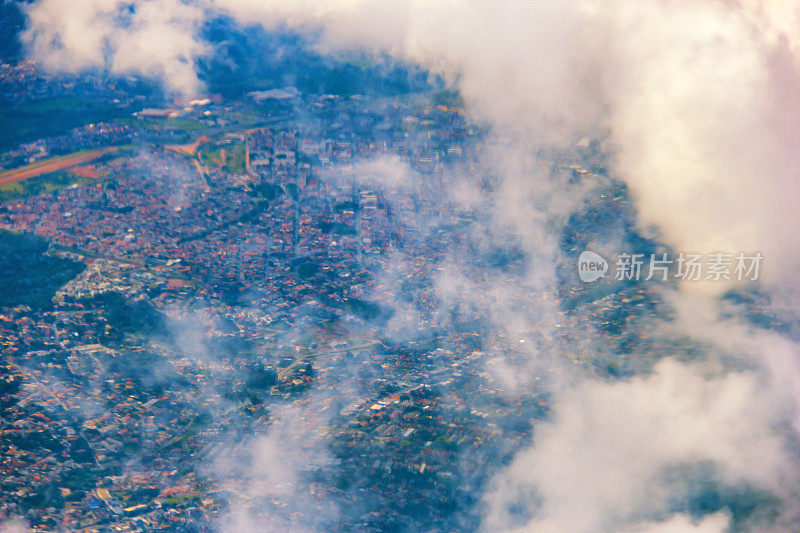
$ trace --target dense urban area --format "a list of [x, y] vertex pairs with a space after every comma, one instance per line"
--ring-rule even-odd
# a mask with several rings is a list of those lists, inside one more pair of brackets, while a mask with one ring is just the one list
[[584, 0], [503, 2], [391, 0], [0, 0], [0, 532], [373, 533], [735, 533], [800, 531], [800, 259], [800, 152], [797, 147], [800, 106], [800, 2], [788, 0]]
[[[454, 201], [459, 173], [481, 173], [483, 127], [466, 117], [457, 93], [432, 89], [399, 94], [313, 93], [289, 86], [253, 91], [236, 98], [211, 93], [192, 99], [168, 99], [139, 81], [92, 75], [44, 75], [31, 61], [0, 65], [3, 139], [0, 178], [0, 348], [0, 520], [21, 517], [36, 530], [78, 529], [89, 531], [215, 530], [221, 522], [263, 520], [276, 530], [291, 524], [334, 531], [461, 531], [478, 528], [481, 495], [491, 471], [482, 465], [501, 464], [531, 439], [531, 424], [549, 415], [547, 388], [512, 393], [495, 382], [524, 341], [558, 351], [567, 365], [586, 365], [599, 376], [628, 373], [633, 350], [646, 351], [650, 339], [629, 326], [658, 313], [661, 303], [648, 282], [611, 280], [590, 286], [578, 283], [572, 262], [564, 267], [555, 293], [530, 291], [517, 306], [558, 306], [563, 324], [546, 323], [522, 337], [441, 291], [439, 284], [457, 260], [474, 283], [519, 283], [524, 255], [510, 245], [475, 246], [474, 227], [486, 216], [479, 205]], [[621, 228], [632, 249], [650, 253], [658, 246], [632, 232], [627, 189], [606, 176], [603, 159], [594, 143], [579, 139], [568, 151], [538, 154], [543, 169], [591, 191], [588, 208], [570, 218], [558, 244], [566, 258], [574, 258], [602, 229]], [[605, 352], [592, 345], [589, 329], [603, 332]], [[551, 370], [538, 367], [543, 383]], [[488, 172], [482, 187], [494, 186]]]

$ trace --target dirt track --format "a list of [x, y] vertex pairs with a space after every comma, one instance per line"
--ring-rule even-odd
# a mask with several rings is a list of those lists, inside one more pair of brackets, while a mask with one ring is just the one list
[[19, 168], [0, 173], [0, 186], [13, 183], [48, 173], [59, 171], [94, 160], [104, 155], [117, 151], [118, 147], [110, 147], [89, 152], [70, 155], [54, 158], [39, 162]]

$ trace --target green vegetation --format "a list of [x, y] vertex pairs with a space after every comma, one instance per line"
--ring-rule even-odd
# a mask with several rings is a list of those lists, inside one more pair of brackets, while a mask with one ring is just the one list
[[201, 162], [206, 165], [219, 167], [226, 172], [234, 174], [243, 174], [245, 171], [245, 148], [244, 143], [240, 142], [230, 143], [207, 143], [200, 146], [198, 150], [198, 157]]
[[149, 336], [155, 335], [164, 337], [168, 335], [165, 316], [146, 301], [129, 301], [121, 293], [110, 291], [98, 295], [84, 302], [89, 308], [102, 308], [111, 326], [121, 331], [131, 334], [141, 334]]
[[280, 185], [269, 182], [263, 182], [252, 187], [252, 194], [263, 198], [269, 201], [276, 199], [285, 193], [284, 189]]
[[8, 184], [0, 185], [0, 204], [15, 200], [47, 193], [51, 193], [74, 184], [81, 184], [96, 181], [91, 178], [79, 176], [67, 171], [60, 171], [49, 173]]
[[164, 449], [168, 449], [173, 447], [188, 439], [195, 437], [198, 433], [204, 429], [204, 427], [200, 425], [196, 424], [192, 424], [180, 435], [174, 437], [164, 444]]
[[335, 222], [322, 221], [317, 224], [320, 230], [321, 231], [326, 234], [343, 235], [356, 235], [357, 233], [356, 229], [352, 226], [343, 223]]
[[39, 138], [63, 134], [74, 128], [93, 123], [110, 121], [118, 117], [129, 115], [133, 112], [131, 108], [114, 104], [110, 102], [79, 95], [69, 95], [28, 102], [14, 106], [6, 106], [0, 116], [0, 150], [7, 150], [25, 142], [29, 142]]
[[69, 489], [74, 492], [84, 493], [94, 489], [98, 478], [98, 473], [88, 468], [75, 468], [68, 471], [62, 476], [59, 485]]
[[142, 129], [152, 131], [158, 131], [173, 130], [195, 134], [209, 128], [206, 124], [194, 119], [178, 117], [174, 118], [162, 118], [125, 116], [114, 120], [115, 123], [138, 129]]
[[45, 448], [55, 452], [63, 451], [64, 447], [59, 440], [53, 437], [50, 433], [42, 431], [33, 431], [23, 434], [14, 434], [4, 437], [5, 442], [9, 445], [15, 448], [28, 451]]
[[129, 493], [123, 493], [118, 496], [124, 501], [125, 501], [126, 505], [130, 506], [150, 503], [159, 494], [160, 490], [156, 488], [148, 487], [141, 487], [143, 488], [138, 488]]
[[264, 109], [263, 105], [246, 102], [241, 105], [236, 107], [225, 113], [224, 118], [235, 131], [243, 128], [254, 127], [260, 125], [265, 121], [265, 117], [270, 116], [269, 108]]
[[96, 159], [91, 162], [92, 165], [98, 165], [125, 158], [134, 157], [141, 148], [141, 145], [131, 144], [117, 145], [117, 150], [106, 154]]
[[459, 92], [455, 90], [443, 90], [433, 94], [433, 102], [437, 105], [443, 105], [448, 107], [463, 108], [464, 104], [463, 98]]
[[180, 505], [184, 504], [200, 496], [200, 492], [187, 492], [187, 493], [170, 497], [165, 499], [163, 505], [168, 508], [171, 507], [176, 507]]
[[358, 317], [364, 320], [384, 322], [391, 318], [394, 312], [390, 307], [365, 300], [359, 298], [351, 297], [341, 301], [322, 296], [320, 300], [327, 306], [338, 309]]
[[58, 289], [84, 269], [86, 265], [58, 257], [46, 255], [48, 245], [46, 240], [31, 234], [0, 230], [0, 283], [0, 306], [27, 305], [34, 308], [45, 308], [50, 306], [52, 298]]

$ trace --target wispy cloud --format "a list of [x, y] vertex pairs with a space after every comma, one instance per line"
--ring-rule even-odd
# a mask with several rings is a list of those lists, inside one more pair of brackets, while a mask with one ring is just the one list
[[[521, 334], [558, 317], [557, 305], [533, 303], [530, 295], [554, 290], [559, 230], [587, 193], [537, 166], [536, 150], [544, 146], [566, 146], [587, 135], [602, 141], [614, 175], [626, 181], [635, 202], [639, 229], [678, 249], [708, 253], [722, 250], [764, 253], [764, 289], [794, 301], [800, 257], [794, 249], [800, 235], [800, 164], [796, 140], [800, 117], [800, 7], [792, 1], [592, 0], [565, 2], [382, 1], [378, 0], [329, 1], [213, 0], [190, 5], [176, 0], [67, 2], [40, 0], [28, 8], [29, 28], [25, 38], [32, 56], [56, 71], [96, 68], [160, 76], [171, 89], [190, 92], [199, 89], [192, 62], [209, 48], [196, 33], [205, 12], [221, 10], [243, 23], [315, 32], [320, 49], [356, 48], [413, 62], [443, 76], [459, 89], [474, 119], [488, 123], [492, 146], [486, 151], [497, 180], [493, 195], [484, 199], [469, 195], [470, 202], [486, 209], [485, 225], [472, 237], [475, 245], [488, 245], [507, 238], [523, 252], [527, 269], [515, 280], [475, 282], [458, 256], [452, 260], [456, 273], [441, 276], [439, 290], [483, 308], [497, 322]], [[798, 476], [796, 455], [791, 453], [797, 427], [797, 346], [789, 340], [719, 316], [716, 296], [684, 286], [666, 293], [679, 318], [662, 329], [705, 346], [708, 356], [693, 362], [662, 361], [649, 373], [613, 383], [591, 379], [559, 390], [552, 423], [540, 425], [532, 447], [523, 451], [494, 480], [495, 489], [487, 498], [486, 529], [575, 530], [720, 530], [737, 517], [724, 512], [694, 519], [677, 500], [692, 492], [691, 477], [669, 476], [706, 464], [718, 490], [765, 492], [782, 503], [779, 513], [750, 520], [778, 520], [770, 527], [784, 527], [794, 516]], [[545, 341], [527, 355], [553, 361], [560, 349]], [[666, 350], [644, 356], [686, 356]]]

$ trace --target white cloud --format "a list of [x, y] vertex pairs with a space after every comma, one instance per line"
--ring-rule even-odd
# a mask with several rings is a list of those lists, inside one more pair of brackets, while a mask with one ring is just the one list
[[18, 517], [16, 517], [0, 523], [0, 532], [5, 533], [24, 533], [29, 531], [29, 527], [25, 521]]
[[168, 88], [177, 92], [192, 94], [201, 89], [195, 70], [195, 59], [208, 52], [208, 45], [198, 39], [197, 30], [205, 11], [200, 7], [177, 0], [88, 0], [77, 2], [66, 0], [41, 0], [27, 7], [28, 28], [22, 37], [30, 56], [48, 69], [59, 72], [73, 72], [91, 69], [106, 69], [117, 74], [138, 74], [162, 79]]
[[[268, 431], [234, 443], [231, 449], [219, 454], [211, 466], [212, 471], [222, 480], [221, 484], [235, 496], [231, 504], [231, 511], [222, 517], [221, 530], [226, 532], [249, 531], [287, 531], [296, 532], [320, 530], [323, 524], [335, 517], [338, 511], [332, 502], [314, 498], [309, 481], [304, 475], [324, 465], [330, 458], [325, 442], [327, 416], [324, 412], [327, 404], [324, 398], [315, 397], [291, 406], [279, 406], [270, 413], [271, 421]], [[275, 508], [266, 512], [264, 502], [271, 502]]]
[[549, 2], [387, 2], [369, 1], [296, 3], [217, 0], [217, 4], [243, 20], [323, 29], [323, 45], [331, 48], [354, 47], [390, 53], [449, 76], [457, 83], [473, 113], [502, 130], [510, 129], [541, 141], [604, 128], [616, 156], [615, 170], [630, 184], [637, 199], [642, 223], [655, 226], [671, 244], [691, 251], [763, 251], [767, 257], [767, 274], [775, 284], [800, 265], [791, 249], [800, 236], [800, 215], [792, 199], [800, 184], [794, 138], [800, 117], [792, 98], [797, 94], [800, 10], [795, 2], [766, 2], [594, 0], [555, 3]]
[[[473, 115], [488, 122], [497, 141], [488, 154], [499, 174], [498, 194], [486, 201], [490, 223], [476, 239], [487, 243], [511, 234], [532, 261], [523, 283], [493, 280], [488, 286], [454, 275], [439, 284], [484, 307], [516, 332], [526, 332], [537, 315], [518, 312], [526, 295], [553, 287], [554, 228], [575, 206], [577, 191], [535, 169], [534, 147], [551, 142], [563, 143], [588, 134], [604, 138], [613, 157], [611, 170], [627, 182], [636, 201], [639, 222], [683, 252], [763, 252], [767, 288], [789, 294], [796, 289], [800, 255], [793, 250], [800, 238], [800, 153], [796, 142], [800, 123], [800, 4], [787, 0], [652, 0], [496, 1], [445, 0], [440, 2], [360, 0], [336, 1], [210, 0], [196, 8], [175, 0], [138, 0], [132, 25], [120, 23], [121, 0], [94, 0], [77, 4], [60, 0], [39, 0], [29, 10], [30, 29], [26, 38], [33, 56], [57, 71], [104, 66], [115, 72], [136, 72], [162, 76], [172, 89], [190, 91], [197, 88], [191, 62], [207, 48], [195, 35], [202, 8], [220, 9], [247, 23], [322, 30], [321, 48], [357, 48], [388, 53], [441, 73], [459, 87]], [[662, 361], [651, 374], [616, 383], [589, 381], [560, 393], [555, 422], [537, 429], [535, 446], [520, 453], [509, 468], [496, 479], [486, 528], [511, 526], [506, 507], [520, 497], [541, 501], [541, 508], [520, 526], [540, 531], [603, 531], [610, 527], [723, 530], [726, 515], [713, 515], [696, 524], [679, 515], [654, 523], [651, 515], [666, 515], [671, 492], [658, 479], [664, 469], [701, 460], [715, 463], [724, 482], [745, 481], [790, 501], [798, 481], [797, 462], [785, 445], [786, 424], [799, 429], [797, 347], [788, 340], [717, 319], [716, 300], [682, 289], [674, 295], [678, 318], [671, 333], [709, 343], [750, 370], [726, 371], [727, 359], [713, 357], [705, 364]]]
[[688, 516], [679, 514], [674, 516], [667, 520], [660, 522], [645, 523], [628, 530], [632, 533], [724, 533], [729, 531], [730, 519], [724, 512], [719, 512], [705, 517], [701, 520], [697, 521]]
[[487, 500], [491, 511], [485, 524], [486, 530], [509, 530], [514, 524], [514, 516], [508, 512], [523, 494], [526, 504], [539, 503], [533, 518], [517, 526], [520, 531], [556, 532], [561, 531], [601, 532], [636, 526], [641, 518], [669, 512], [670, 499], [681, 496], [681, 487], [674, 488], [664, 474], [687, 465], [710, 462], [718, 467], [722, 482], [734, 485], [745, 481], [758, 489], [789, 498], [797, 484], [797, 469], [786, 469], [794, 461], [778, 428], [781, 420], [778, 406], [771, 406], [756, 375], [744, 371], [707, 377], [705, 368], [666, 360], [659, 363], [652, 374], [621, 382], [590, 381], [564, 394], [555, 408], [555, 421], [535, 428], [535, 445], [519, 454], [508, 468], [498, 476]]
[[554, 3], [540, 0], [522, 3], [508, 0], [488, 4], [466, 0], [437, 2], [364, 0], [338, 1], [207, 0], [190, 4], [175, 0], [93, 0], [76, 4], [62, 0], [40, 0], [29, 8], [29, 29], [25, 37], [33, 57], [54, 70], [78, 70], [102, 65], [114, 72], [146, 73], [164, 78], [171, 89], [188, 92], [199, 89], [193, 61], [208, 50], [195, 31], [206, 10], [223, 10], [244, 23], [322, 30], [322, 48], [356, 48], [386, 53], [418, 63], [453, 80], [464, 95], [472, 113], [490, 122], [498, 132], [513, 131], [521, 146], [605, 131], [616, 158], [614, 168], [629, 184], [638, 202], [641, 223], [654, 226], [671, 244], [688, 251], [762, 251], [765, 255], [765, 273], [772, 284], [781, 284], [800, 264], [792, 248], [800, 236], [800, 211], [793, 200], [800, 187], [798, 152], [794, 141], [800, 117], [795, 101], [800, 85], [800, 6], [791, 1], [587, 0]]

